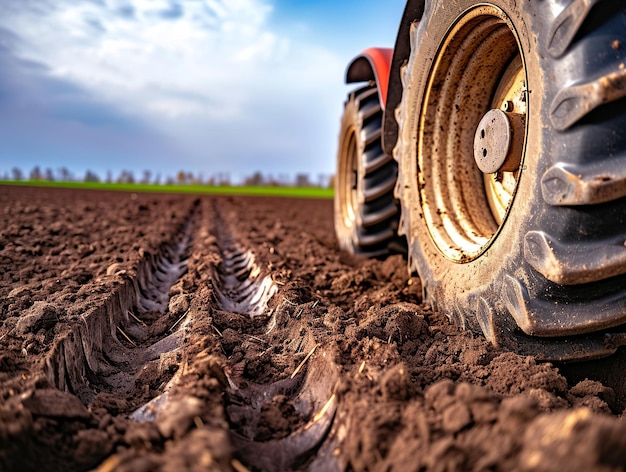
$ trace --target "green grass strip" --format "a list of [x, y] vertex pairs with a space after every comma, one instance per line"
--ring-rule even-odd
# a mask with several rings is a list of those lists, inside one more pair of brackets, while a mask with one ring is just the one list
[[259, 196], [313, 198], [332, 199], [334, 194], [333, 189], [310, 187], [288, 187], [278, 186], [274, 187], [258, 186], [224, 186], [190, 185], [129, 184], [109, 183], [77, 182], [42, 181], [6, 181], [0, 180], [0, 185], [28, 186], [62, 188], [99, 190], [133, 192], [171, 193], [224, 195]]

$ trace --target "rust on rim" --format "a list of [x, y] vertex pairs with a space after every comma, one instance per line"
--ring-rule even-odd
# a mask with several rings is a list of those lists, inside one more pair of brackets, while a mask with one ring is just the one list
[[[419, 120], [417, 158], [421, 209], [431, 237], [442, 254], [451, 261], [462, 263], [476, 259], [489, 247], [504, 223], [514, 198], [523, 167], [528, 111], [526, 88], [527, 80], [525, 63], [518, 36], [509, 17], [498, 7], [485, 4], [470, 9], [459, 16], [442, 41], [431, 68]], [[486, 166], [483, 173], [475, 158], [475, 145], [482, 136], [479, 127], [491, 119], [498, 125], [492, 128], [488, 145], [481, 147], [479, 153], [495, 153], [499, 160], [497, 167]]]

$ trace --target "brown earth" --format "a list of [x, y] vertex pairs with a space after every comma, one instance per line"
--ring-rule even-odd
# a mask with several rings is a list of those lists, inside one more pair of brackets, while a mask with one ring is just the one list
[[499, 350], [472, 333], [459, 330], [443, 315], [420, 303], [420, 281], [409, 277], [401, 255], [382, 261], [359, 260], [340, 253], [333, 238], [331, 201], [260, 198], [199, 197], [0, 187], [0, 470], [90, 470], [108, 471], [197, 470], [436, 470], [623, 470], [626, 465], [626, 426], [615, 391], [597, 381], [566, 378], [553, 365]]

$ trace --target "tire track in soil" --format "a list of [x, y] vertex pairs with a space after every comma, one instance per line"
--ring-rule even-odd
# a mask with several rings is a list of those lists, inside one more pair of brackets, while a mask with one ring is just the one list
[[234, 313], [247, 314], [252, 318], [264, 313], [271, 298], [276, 292], [277, 288], [270, 276], [261, 274], [261, 268], [256, 264], [253, 252], [244, 248], [237, 242], [232, 234], [226, 230], [225, 225], [216, 209], [217, 220], [216, 229], [217, 242], [221, 258], [221, 262], [212, 274], [219, 303], [222, 308]]
[[[136, 277], [130, 278], [111, 295], [105, 305], [97, 307], [83, 318], [83, 324], [74, 327], [59, 340], [46, 358], [44, 372], [51, 385], [60, 390], [73, 392], [86, 404], [90, 404], [98, 394], [104, 394], [128, 399], [132, 404], [155, 393], [151, 386], [167, 391], [174, 366], [178, 366], [180, 355], [179, 351], [186, 332], [186, 323], [179, 320], [171, 328], [164, 324], [170, 318], [168, 310], [169, 290], [187, 270], [187, 254], [192, 244], [192, 235], [199, 211], [199, 202], [195, 201], [181, 225], [169, 239], [160, 244], [154, 254], [145, 252], [137, 268]], [[144, 391], [138, 391], [137, 385], [142, 385]]]
[[[77, 322], [59, 324], [61, 329], [40, 361], [31, 361], [32, 380], [20, 387], [22, 393], [11, 398], [0, 412], [0, 445], [0, 470], [27, 470], [44, 466], [50, 470], [82, 470], [93, 467], [114, 443], [120, 442], [120, 435], [129, 425], [125, 413], [171, 387], [179, 370], [183, 341], [188, 331], [186, 315], [172, 321], [170, 290], [187, 270], [187, 261], [200, 215], [200, 201], [196, 201], [179, 213], [187, 215], [177, 218], [171, 213], [173, 231], [162, 231], [164, 239], [160, 244], [157, 240], [139, 249], [139, 258], [133, 267], [121, 270], [119, 264], [113, 263], [107, 270], [107, 276], [115, 276], [119, 283], [107, 285], [111, 290], [99, 302], [89, 307]], [[30, 454], [11, 455], [11, 451], [18, 447], [47, 454], [43, 457]], [[9, 379], [6, 384], [19, 386], [17, 379]], [[9, 418], [14, 422], [7, 427], [2, 423]], [[39, 322], [27, 320], [29, 326]]]
[[[216, 232], [221, 261], [213, 274], [220, 307], [231, 312], [249, 316], [251, 321], [260, 316], [266, 322], [262, 325], [250, 323], [244, 333], [268, 347], [257, 357], [262, 357], [264, 353], [286, 344], [280, 355], [293, 356], [306, 354], [290, 376], [278, 379], [271, 378], [265, 383], [256, 383], [244, 377], [241, 368], [245, 361], [230, 367], [235, 374], [226, 393], [225, 409], [231, 428], [231, 440], [241, 461], [255, 470], [272, 471], [285, 471], [298, 469], [313, 457], [326, 437], [332, 425], [337, 406], [336, 396], [334, 392], [338, 376], [337, 367], [327, 354], [314, 355], [320, 346], [311, 336], [300, 336], [304, 329], [298, 316], [279, 322], [280, 306], [292, 303], [281, 292], [269, 273], [257, 264], [253, 252], [238, 242], [222, 211], [216, 207]], [[276, 308], [268, 310], [268, 304], [272, 296], [283, 299]], [[273, 372], [272, 357], [268, 357], [267, 371]], [[271, 337], [281, 323], [279, 338]]]

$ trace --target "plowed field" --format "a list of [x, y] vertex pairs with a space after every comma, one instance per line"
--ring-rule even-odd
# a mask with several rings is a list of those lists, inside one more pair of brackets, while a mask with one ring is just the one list
[[420, 303], [420, 279], [408, 276], [402, 255], [379, 261], [353, 259], [338, 251], [332, 229], [332, 202], [314, 200], [180, 196], [0, 187], [0, 470], [91, 470], [107, 471], [208, 470], [311, 471], [512, 470], [623, 470], [626, 465], [626, 428], [619, 395], [603, 383], [577, 375], [563, 376], [557, 367], [500, 350], [472, 333], [458, 329], [443, 315]]

